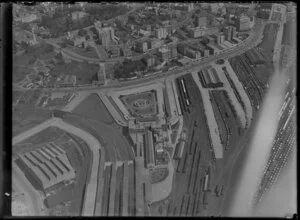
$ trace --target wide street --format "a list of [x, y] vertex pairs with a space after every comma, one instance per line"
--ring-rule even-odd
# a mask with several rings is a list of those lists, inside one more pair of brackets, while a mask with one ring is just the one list
[[[188, 73], [188, 72], [197, 70], [206, 66], [210, 63], [217, 60], [222, 59], [227, 59], [241, 54], [260, 43], [262, 38], [263, 30], [264, 30], [265, 22], [257, 18], [252, 34], [245, 41], [240, 44], [221, 53], [217, 55], [208, 57], [201, 60], [193, 63], [184, 67], [177, 68], [176, 70], [168, 71], [160, 74], [152, 75], [146, 78], [147, 77], [112, 84], [106, 85], [87, 85], [74, 87], [62, 88], [38, 88], [41, 90], [46, 91], [50, 89], [57, 91], [68, 91], [76, 89], [76, 91], [88, 90], [111, 89], [116, 88], [136, 86], [138, 85], [142, 86], [146, 84], [150, 84], [158, 80], [158, 79], [165, 78], [172, 75], [177, 75], [179, 76]], [[21, 91], [31, 90], [30, 89], [16, 88], [15, 86], [12, 90]]]

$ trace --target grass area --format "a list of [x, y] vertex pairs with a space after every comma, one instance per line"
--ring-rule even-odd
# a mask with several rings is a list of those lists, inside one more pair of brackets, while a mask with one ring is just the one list
[[107, 161], [126, 160], [133, 159], [133, 155], [131, 154], [132, 150], [131, 146], [127, 140], [118, 129], [110, 125], [105, 124], [102, 122], [94, 120], [79, 116], [74, 114], [69, 113], [64, 116], [65, 121], [88, 132], [92, 135], [97, 139], [98, 139], [101, 144], [104, 148], [106, 160]]
[[90, 64], [87, 62], [83, 62], [71, 61], [70, 63], [66, 63], [55, 66], [55, 67], [50, 73], [57, 76], [61, 74], [64, 75], [75, 75], [77, 78], [77, 84], [87, 84], [91, 83], [93, 79], [96, 75], [99, 69], [99, 66], [95, 64]]
[[61, 130], [54, 127], [49, 127], [45, 129], [34, 135], [29, 137], [13, 147], [13, 155], [17, 154], [18, 153], [22, 153], [33, 150], [37, 148], [38, 148], [45, 143], [50, 142], [54, 142], [55, 140], [59, 140], [61, 137], [62, 132]]
[[276, 38], [279, 27], [279, 25], [274, 23], [270, 23], [265, 26], [263, 34], [263, 38], [262, 42], [257, 46], [262, 49], [261, 50], [261, 51], [265, 57], [266, 57], [268, 62], [272, 62], [273, 55]]
[[50, 118], [50, 111], [46, 109], [39, 109], [35, 108], [35, 105], [42, 91], [38, 90], [30, 90], [25, 92], [24, 92], [18, 104], [13, 107], [13, 135], [15, 135], [29, 129], [42, 122], [49, 118]]
[[24, 104], [18, 104], [18, 105], [14, 107], [13, 114], [13, 121], [12, 130], [13, 128], [12, 135], [14, 136], [34, 127], [35, 126], [43, 122], [51, 117], [51, 111], [44, 109], [35, 109], [33, 106]]
[[15, 102], [20, 98], [23, 93], [24, 92], [18, 91], [13, 91], [12, 101]]
[[104, 104], [97, 94], [93, 93], [94, 94], [91, 94], [77, 106], [76, 107], [72, 112], [73, 113], [80, 115], [99, 121], [107, 123], [111, 123], [115, 121], [113, 119], [112, 117]]
[[42, 43], [28, 47], [24, 53], [20, 55], [16, 56], [13, 57], [13, 82], [17, 82], [23, 79], [24, 79], [27, 74], [34, 73], [34, 70], [32, 69], [33, 65], [35, 62], [41, 55], [45, 57], [49, 56], [52, 57], [53, 51], [53, 46], [45, 43]]
[[126, 6], [127, 5], [117, 5], [109, 4], [105, 5], [93, 4], [88, 4], [86, 8], [86, 12], [92, 15], [98, 20], [106, 20], [111, 19], [120, 15], [124, 14], [131, 9]]
[[26, 67], [24, 66], [22, 67], [14, 65], [13, 68], [13, 82], [15, 83], [25, 79], [26, 75], [30, 74], [35, 73], [34, 69], [33, 69], [30, 67]]
[[[52, 109], [50, 110], [57, 109], [61, 109], [66, 106], [69, 102], [68, 101], [70, 97], [71, 97], [73, 93], [67, 93], [63, 94], [61, 97], [57, 96], [59, 97], [54, 97], [50, 96], [50, 98], [48, 100], [46, 105], [44, 106], [47, 108]], [[40, 102], [42, 105], [42, 101], [45, 101], [41, 99], [41, 102]], [[44, 95], [43, 99], [45, 97]]]
[[80, 48], [68, 45], [66, 48], [67, 49], [82, 56], [84, 56], [90, 58], [98, 58], [98, 56], [94, 48], [93, 47], [89, 47], [89, 49]]
[[155, 168], [154, 170], [150, 172], [151, 184], [157, 183], [162, 181], [168, 176], [169, 172], [168, 168]]

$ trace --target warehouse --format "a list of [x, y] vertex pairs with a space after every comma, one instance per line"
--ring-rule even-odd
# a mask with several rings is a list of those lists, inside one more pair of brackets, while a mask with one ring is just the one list
[[55, 185], [75, 178], [75, 173], [66, 155], [66, 152], [58, 146], [54, 144], [48, 144], [41, 148], [36, 149], [26, 153], [19, 155], [18, 162], [20, 167], [32, 183], [39, 188], [43, 190], [46, 190]]
[[200, 70], [198, 73], [199, 77], [203, 87], [206, 88], [212, 88], [223, 87], [223, 81], [222, 83], [215, 69], [213, 68], [205, 68], [207, 69]]

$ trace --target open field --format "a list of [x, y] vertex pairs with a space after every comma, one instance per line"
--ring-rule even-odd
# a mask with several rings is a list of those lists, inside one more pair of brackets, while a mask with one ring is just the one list
[[39, 90], [31, 90], [23, 93], [17, 105], [14, 106], [12, 115], [13, 123], [12, 130], [13, 128], [13, 136], [24, 131], [29, 129], [51, 117], [51, 113], [49, 110], [45, 109], [39, 109], [35, 108], [36, 101], [37, 101], [41, 93]]
[[95, 120], [107, 123], [111, 123], [115, 121], [113, 119], [112, 117], [108, 111], [106, 107], [100, 98], [96, 93], [92, 93], [94, 94], [91, 94], [85, 99], [77, 106], [75, 108], [72, 112], [73, 113]]
[[278, 28], [279, 30], [279, 25], [274, 23], [271, 23], [266, 25], [263, 34], [263, 38], [262, 42], [257, 46], [261, 49], [259, 49], [267, 59], [267, 62], [272, 62], [274, 47], [276, 39]]
[[12, 134], [14, 136], [35, 126], [50, 118], [51, 116], [51, 111], [43, 109], [35, 109], [33, 106], [24, 104], [18, 104], [18, 105], [14, 107], [13, 114], [12, 123], [13, 121], [12, 131], [13, 129]]
[[17, 91], [13, 91], [12, 94], [12, 100], [14, 104], [23, 94], [23, 92]]
[[51, 70], [50, 74], [53, 75], [61, 75], [59, 74], [66, 75], [74, 75], [77, 77], [76, 82], [76, 84], [87, 84], [91, 83], [93, 79], [96, 79], [96, 75], [99, 69], [99, 66], [95, 64], [90, 64], [86, 62], [82, 62], [72, 61], [70, 63], [66, 63], [55, 66], [55, 68]]
[[[190, 113], [187, 111], [183, 111], [184, 123], [184, 128], [188, 130], [188, 137], [182, 157], [176, 165], [175, 170], [176, 170], [171, 195], [166, 199], [160, 202], [154, 203], [151, 207], [151, 212], [155, 215], [166, 215], [170, 216], [189, 215], [197, 216], [201, 214], [203, 210], [201, 204], [196, 202], [203, 197], [201, 192], [200, 179], [212, 158], [212, 154], [210, 151], [210, 141], [209, 132], [204, 111], [203, 102], [201, 98], [200, 92], [191, 75], [184, 75], [184, 77], [191, 104], [190, 107]], [[186, 212], [186, 208], [188, 204], [188, 199], [182, 199], [186, 197], [188, 198], [191, 196], [192, 198], [190, 202], [191, 209], [189, 213]], [[165, 206], [164, 202], [170, 203]], [[197, 197], [196, 201], [194, 197]]]
[[22, 66], [22, 67], [14, 65], [13, 66], [13, 82], [15, 83], [20, 82], [20, 81], [25, 79], [26, 75], [28, 75], [36, 72], [35, 71], [32, 67], [30, 67]]
[[67, 113], [66, 114], [63, 119], [68, 123], [75, 126], [80, 128], [83, 130], [88, 132], [96, 138], [100, 142], [104, 149], [105, 153], [106, 161], [113, 162], [119, 160], [124, 161], [133, 159], [133, 151], [131, 146], [127, 140], [122, 134], [119, 130], [114, 127], [107, 125], [102, 122], [86, 118], [83, 118], [75, 114]]
[[90, 58], [97, 58], [98, 60], [98, 56], [94, 48], [93, 47], [89, 47], [89, 49], [87, 50], [83, 48], [80, 48], [68, 45], [66, 48], [67, 49], [75, 53], [80, 55], [81, 56], [82, 56]]

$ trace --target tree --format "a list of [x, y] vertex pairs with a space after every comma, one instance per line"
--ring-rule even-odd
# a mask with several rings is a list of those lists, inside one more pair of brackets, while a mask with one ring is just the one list
[[78, 31], [78, 35], [82, 37], [87, 34], [87, 31], [83, 29], [81, 29]]
[[45, 50], [46, 53], [50, 53], [54, 51], [54, 47], [51, 45], [47, 45], [45, 49]]

